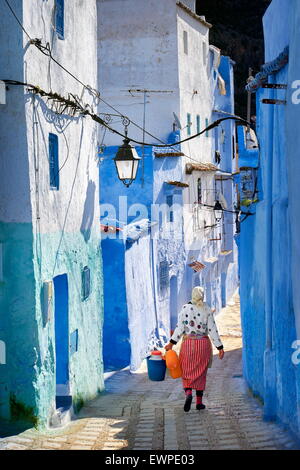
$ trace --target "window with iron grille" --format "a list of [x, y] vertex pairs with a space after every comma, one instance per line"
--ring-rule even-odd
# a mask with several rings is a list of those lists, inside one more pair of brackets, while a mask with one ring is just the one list
[[[205, 120], [206, 125], [205, 123], [205, 127], [207, 128], [209, 124], [209, 121], [207, 117]], [[209, 137], [209, 132], [207, 129], [206, 133], [206, 137]]]
[[201, 178], [198, 178], [197, 183], [197, 194], [198, 204], [202, 204], [202, 183]]
[[59, 166], [58, 143], [58, 136], [54, 134], [50, 133], [49, 136], [49, 168], [50, 184], [50, 188], [56, 190], [60, 189], [59, 188]]
[[168, 195], [166, 198], [166, 201], [169, 208], [168, 218], [168, 222], [173, 223], [174, 221], [174, 213], [172, 209], [173, 205], [173, 197], [172, 195]]
[[191, 124], [192, 126], [191, 118], [191, 114], [189, 113], [187, 113], [187, 135], [190, 136], [191, 134]]
[[196, 118], [197, 134], [200, 133], [201, 129], [200, 128], [200, 116], [198, 115], [197, 114]]
[[187, 31], [183, 31], [183, 37], [184, 49], [184, 53], [187, 54], [188, 54], [188, 35]]
[[60, 39], [64, 39], [64, 0], [56, 0], [55, 3], [55, 9], [56, 7], [55, 16], [55, 26], [56, 32], [58, 36]]
[[167, 261], [161, 261], [159, 267], [159, 286], [160, 294], [161, 296], [165, 294], [169, 286], [169, 265]]
[[82, 272], [82, 296], [83, 300], [85, 300], [89, 297], [90, 293], [90, 269], [86, 266], [85, 266]]

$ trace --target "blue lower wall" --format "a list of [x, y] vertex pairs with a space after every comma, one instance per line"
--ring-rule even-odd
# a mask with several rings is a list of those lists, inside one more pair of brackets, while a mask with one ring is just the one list
[[[102, 357], [102, 263], [99, 242], [99, 232], [93, 229], [87, 238], [81, 233], [67, 233], [37, 234], [32, 224], [8, 224], [0, 223], [0, 241], [3, 245], [3, 281], [0, 286], [0, 338], [6, 342], [7, 352], [7, 365], [0, 365], [1, 382], [0, 403], [0, 417], [6, 419], [13, 418], [12, 397], [28, 415], [16, 417], [28, 419], [41, 426], [47, 425], [55, 409], [56, 385], [55, 316], [55, 305], [50, 304], [50, 315], [45, 324], [42, 308], [42, 299], [43, 283], [61, 275], [66, 275], [68, 279], [68, 320], [69, 335], [65, 340], [69, 348], [71, 334], [78, 330], [78, 348], [69, 353], [69, 366], [70, 392], [75, 406], [96, 396], [104, 387]], [[91, 275], [90, 294], [85, 300], [82, 295], [82, 271], [85, 266], [89, 266]]]
[[131, 355], [130, 338], [128, 326], [128, 316], [125, 277], [125, 246], [123, 240], [119, 240], [103, 239], [102, 244], [103, 270], [104, 278], [104, 314], [103, 337], [103, 351], [104, 367], [106, 371], [120, 369], [129, 365]]
[[[271, 97], [269, 90], [262, 89], [257, 92], [258, 117], [257, 130], [260, 142], [260, 166], [258, 172], [259, 203], [250, 208], [256, 214], [242, 223], [239, 244], [239, 256], [241, 307], [244, 349], [243, 353], [244, 375], [251, 390], [261, 398], [265, 405], [265, 418], [270, 419], [277, 419], [288, 426], [294, 433], [299, 434], [299, 393], [300, 387], [298, 366], [292, 362], [292, 344], [297, 338], [296, 326], [292, 292], [291, 260], [295, 255], [291, 247], [289, 212], [289, 192], [286, 161], [287, 157], [285, 134], [285, 107], [260, 104], [262, 99]], [[286, 83], [287, 66], [274, 77], [276, 83]]]

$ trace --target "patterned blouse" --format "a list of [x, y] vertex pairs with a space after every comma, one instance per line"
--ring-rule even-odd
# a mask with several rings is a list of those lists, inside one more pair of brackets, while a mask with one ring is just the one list
[[191, 303], [184, 305], [178, 317], [178, 322], [170, 341], [173, 345], [177, 343], [183, 334], [190, 335], [209, 336], [217, 349], [223, 349], [223, 347], [211, 309], [204, 301], [203, 307], [198, 307]]

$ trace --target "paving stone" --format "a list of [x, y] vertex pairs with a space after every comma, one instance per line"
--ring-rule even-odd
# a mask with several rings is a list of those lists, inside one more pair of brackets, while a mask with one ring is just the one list
[[73, 444], [76, 445], [91, 446], [92, 446], [93, 443], [91, 441], [83, 440], [80, 439], [78, 440], [73, 441]]
[[[175, 383], [169, 376], [162, 384], [152, 383], [148, 378], [145, 363], [135, 375], [123, 370], [118, 372], [106, 382], [106, 394], [99, 397], [90, 404], [82, 409], [78, 420], [73, 421], [57, 435], [46, 436], [34, 430], [30, 430], [19, 436], [13, 436], [0, 443], [0, 449], [9, 449], [24, 450], [28, 448], [48, 450], [63, 448], [83, 450], [97, 449], [110, 450], [126, 449], [143, 450], [151, 450], [154, 445], [159, 450], [207, 450], [211, 449], [236, 450], [242, 448], [242, 442], [245, 449], [261, 450], [290, 449], [297, 447], [290, 435], [276, 423], [264, 423], [261, 405], [248, 394], [242, 377], [236, 377], [242, 374], [242, 337], [222, 335], [222, 339], [227, 352], [226, 361], [220, 361], [214, 356], [213, 367], [209, 370], [204, 402], [207, 406], [206, 410], [200, 412], [195, 409], [194, 402], [190, 413], [183, 413], [184, 397], [180, 381]], [[215, 321], [224, 328], [227, 335], [239, 332], [239, 300], [235, 295], [235, 303], [222, 311]]]
[[191, 450], [210, 450], [210, 447], [208, 446], [194, 445], [196, 446], [191, 446]]
[[91, 450], [92, 448], [92, 446], [75, 445], [74, 445], [73, 444], [70, 448], [70, 450]]
[[7, 443], [4, 447], [4, 449], [9, 450], [25, 450], [28, 448], [24, 445], [18, 444], [11, 442], [9, 443]]
[[43, 448], [44, 447], [56, 449], [60, 449], [62, 447], [62, 443], [58, 442], [50, 441], [46, 441], [42, 443]]
[[93, 436], [82, 434], [78, 434], [77, 433], [76, 438], [80, 440], [81, 439], [87, 441], [93, 442], [97, 440], [97, 436]]
[[148, 436], [150, 437], [136, 437], [135, 439], [135, 443], [140, 442], [152, 442], [152, 436]]
[[219, 445], [217, 446], [217, 450], [239, 450], [241, 449], [239, 445], [238, 444], [236, 445]]
[[12, 439], [8, 438], [7, 442], [17, 443], [18, 444], [22, 444], [27, 445], [25, 444], [30, 444], [34, 441], [32, 439], [20, 437], [13, 437]]

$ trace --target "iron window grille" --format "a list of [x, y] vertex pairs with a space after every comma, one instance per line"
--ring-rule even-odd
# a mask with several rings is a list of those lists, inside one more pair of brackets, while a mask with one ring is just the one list
[[190, 136], [191, 134], [191, 124], [192, 126], [191, 118], [191, 114], [189, 113], [187, 113], [187, 135]]
[[187, 31], [184, 30], [183, 32], [183, 36], [184, 52], [186, 54], [188, 54], [188, 35]]
[[91, 289], [90, 274], [90, 269], [86, 266], [85, 266], [82, 272], [82, 299], [85, 300], [89, 297]]
[[168, 221], [169, 223], [173, 223], [174, 221], [174, 213], [172, 207], [173, 209], [173, 197], [174, 196], [170, 195], [166, 197], [166, 201], [169, 208], [168, 217]]
[[160, 295], [163, 296], [165, 295], [168, 289], [169, 285], [169, 265], [167, 261], [161, 261], [159, 267], [159, 279]]
[[49, 166], [50, 184], [50, 188], [53, 189], [58, 190], [59, 188], [59, 164], [58, 141], [58, 136], [54, 134], [50, 133], [49, 136]]
[[59, 38], [60, 39], [64, 39], [64, 0], [56, 0], [55, 5], [56, 10], [55, 17], [55, 26], [56, 32]]
[[200, 133], [201, 129], [200, 128], [200, 115], [197, 115], [196, 118], [196, 124], [197, 130], [197, 134]]

